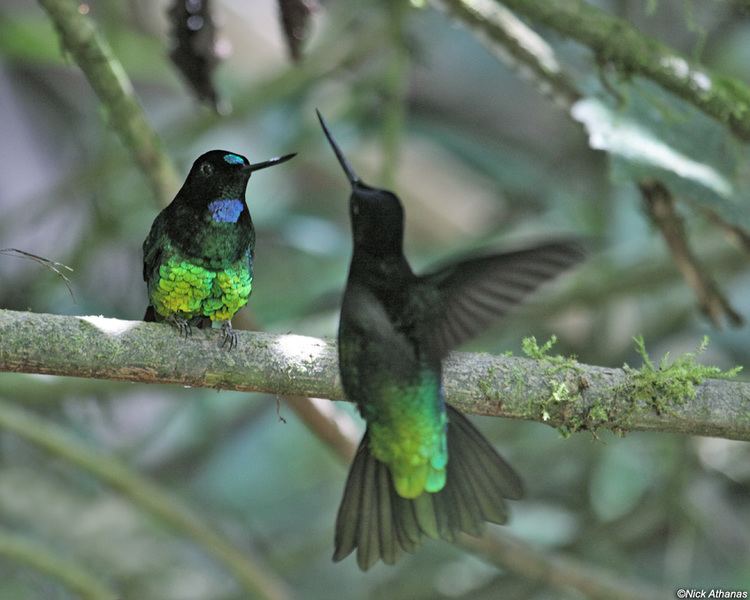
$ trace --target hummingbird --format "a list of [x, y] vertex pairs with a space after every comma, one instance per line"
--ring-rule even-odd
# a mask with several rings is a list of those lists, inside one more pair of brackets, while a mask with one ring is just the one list
[[237, 333], [232, 329], [231, 318], [247, 303], [252, 290], [255, 241], [255, 231], [246, 200], [246, 187], [253, 172], [286, 162], [296, 155], [290, 154], [251, 165], [245, 156], [223, 150], [212, 150], [200, 156], [194, 163], [185, 182], [173, 200], [155, 219], [143, 244], [143, 278], [147, 284], [149, 303], [143, 321], [167, 321], [187, 337], [191, 332], [191, 324], [201, 327], [209, 323], [222, 323], [223, 336], [222, 347], [227, 343], [230, 350], [237, 345]]
[[336, 520], [334, 561], [341, 561], [356, 549], [358, 565], [364, 572], [379, 560], [392, 565], [404, 551], [412, 553], [426, 537], [454, 542], [460, 532], [480, 536], [484, 521], [500, 524], [507, 522], [506, 499], [521, 499], [523, 490], [520, 477], [464, 415], [446, 402], [442, 379], [442, 359], [451, 350], [481, 332], [540, 285], [584, 258], [582, 250], [575, 241], [556, 241], [510, 252], [483, 255], [456, 261], [422, 275], [414, 274], [403, 252], [404, 211], [398, 196], [391, 191], [369, 186], [356, 175], [318, 111], [321, 126], [352, 188], [349, 205], [353, 236], [353, 250], [341, 310], [338, 337], [339, 369], [346, 398], [355, 402], [367, 426], [351, 466]]

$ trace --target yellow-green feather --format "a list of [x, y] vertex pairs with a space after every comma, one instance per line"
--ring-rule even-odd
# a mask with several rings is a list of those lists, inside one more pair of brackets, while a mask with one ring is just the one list
[[204, 268], [178, 256], [172, 256], [159, 267], [157, 276], [150, 286], [150, 299], [157, 313], [163, 317], [179, 316], [188, 320], [202, 315], [214, 321], [228, 321], [248, 302], [252, 289], [252, 274], [247, 260], [237, 262], [226, 268], [217, 270]]
[[396, 386], [389, 383], [383, 384], [378, 391], [378, 397], [381, 401], [372, 415], [368, 414], [368, 425], [370, 433], [370, 448], [373, 455], [389, 467], [397, 493], [404, 498], [416, 498], [424, 492], [436, 493], [445, 486], [448, 456], [446, 434], [447, 419], [437, 380], [428, 374], [418, 383], [411, 386]]

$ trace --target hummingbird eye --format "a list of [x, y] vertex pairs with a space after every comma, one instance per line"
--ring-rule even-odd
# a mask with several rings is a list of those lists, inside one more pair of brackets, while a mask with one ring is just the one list
[[214, 167], [209, 163], [205, 162], [200, 165], [200, 172], [202, 175], [207, 177], [212, 175], [214, 171]]

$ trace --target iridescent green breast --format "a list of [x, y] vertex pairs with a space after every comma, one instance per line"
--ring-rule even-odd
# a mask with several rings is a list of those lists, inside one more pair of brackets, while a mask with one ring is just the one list
[[389, 466], [397, 493], [404, 498], [415, 498], [424, 492], [438, 492], [444, 487], [446, 479], [446, 469], [448, 458], [446, 434], [447, 419], [440, 384], [440, 378], [429, 372], [424, 372], [419, 381], [411, 385], [400, 385], [385, 381], [374, 390], [376, 398], [366, 416], [370, 433], [370, 447], [374, 456]]
[[214, 321], [228, 321], [248, 302], [252, 289], [252, 266], [249, 256], [221, 269], [212, 269], [201, 266], [174, 253], [158, 267], [158, 271], [149, 283], [149, 295], [156, 312], [163, 317], [177, 316], [187, 319], [204, 316]]

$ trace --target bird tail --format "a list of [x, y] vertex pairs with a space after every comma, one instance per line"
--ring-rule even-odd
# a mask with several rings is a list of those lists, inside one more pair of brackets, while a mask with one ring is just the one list
[[446, 486], [438, 492], [422, 494], [414, 499], [405, 499], [397, 494], [388, 466], [371, 455], [369, 444], [369, 432], [365, 433], [350, 469], [336, 523], [334, 561], [340, 561], [356, 549], [358, 566], [366, 571], [380, 559], [387, 564], [394, 564], [403, 551], [411, 553], [420, 545], [424, 536], [453, 542], [460, 532], [480, 536], [483, 522], [506, 523], [507, 513], [503, 498], [518, 499], [522, 496], [522, 485], [519, 477], [475, 427], [457, 410], [448, 406], [448, 461]]
[[154, 309], [153, 305], [149, 305], [146, 310], [145, 314], [142, 320], [145, 322], [155, 322], [157, 321], [155, 309]]

